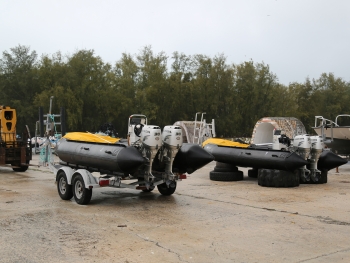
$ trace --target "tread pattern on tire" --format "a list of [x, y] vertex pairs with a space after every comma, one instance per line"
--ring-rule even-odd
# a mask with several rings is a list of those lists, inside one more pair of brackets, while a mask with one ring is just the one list
[[[64, 172], [65, 171], [59, 171], [57, 177], [57, 189], [58, 193], [62, 200], [69, 200], [73, 197], [73, 193], [72, 186], [70, 185], [68, 185], [68, 183], [66, 175]], [[60, 190], [60, 181], [62, 177], [66, 184], [66, 192], [64, 193], [63, 194]]]
[[[73, 195], [76, 202], [77, 203], [80, 205], [86, 205], [90, 202], [92, 195], [92, 189], [89, 189], [85, 188], [85, 184], [83, 179], [81, 175], [78, 175], [73, 178], [72, 188], [73, 186]], [[81, 198], [78, 198], [75, 192], [75, 186], [78, 180], [79, 181], [80, 181], [82, 185], [83, 190], [83, 194]]]
[[298, 172], [292, 171], [277, 170], [271, 169], [259, 169], [258, 178], [258, 184], [262, 186], [269, 187], [295, 187], [299, 186], [300, 182], [300, 177]]
[[243, 173], [242, 171], [224, 172], [219, 172], [214, 170], [210, 172], [210, 180], [217, 181], [238, 181], [243, 180]]

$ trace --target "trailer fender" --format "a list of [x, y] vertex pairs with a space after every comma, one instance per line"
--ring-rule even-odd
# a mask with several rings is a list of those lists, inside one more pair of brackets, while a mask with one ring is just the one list
[[65, 174], [67, 178], [67, 182], [70, 186], [71, 185], [72, 179], [73, 173], [74, 175], [75, 170], [70, 167], [66, 166], [64, 167], [62, 167], [57, 170], [56, 175], [56, 183], [57, 181], [57, 177], [60, 171], [63, 171]]
[[71, 178], [72, 181], [76, 175], [81, 175], [84, 181], [85, 187], [85, 188], [90, 189], [98, 187], [100, 187], [99, 182], [99, 180], [95, 177], [88, 171], [84, 169], [79, 169], [75, 171]]

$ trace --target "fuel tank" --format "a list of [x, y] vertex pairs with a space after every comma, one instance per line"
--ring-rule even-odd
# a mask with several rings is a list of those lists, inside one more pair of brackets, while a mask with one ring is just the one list
[[57, 143], [55, 152], [62, 161], [70, 165], [74, 165], [81, 166], [98, 170], [127, 173], [130, 174], [136, 171], [145, 161], [140, 152], [136, 148], [127, 146], [123, 144], [112, 144], [96, 143], [77, 141], [73, 141], [62, 138]]
[[237, 166], [257, 168], [284, 170], [291, 171], [302, 167], [303, 166], [308, 164], [308, 162], [298, 155], [287, 151], [271, 150], [267, 149], [251, 148], [240, 148], [219, 146], [214, 144], [208, 144], [203, 148], [215, 157], [215, 161], [232, 164]]
[[214, 160], [214, 156], [210, 153], [203, 149], [203, 148], [196, 144], [187, 143], [183, 143], [174, 160], [173, 165], [173, 171], [176, 172], [183, 173], [187, 172], [186, 173], [190, 174], [204, 166], [210, 162]]

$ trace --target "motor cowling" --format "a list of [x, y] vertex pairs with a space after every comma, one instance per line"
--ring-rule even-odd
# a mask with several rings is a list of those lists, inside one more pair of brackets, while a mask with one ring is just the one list
[[172, 179], [173, 175], [172, 170], [173, 162], [176, 155], [181, 147], [183, 142], [182, 131], [181, 127], [179, 126], [165, 126], [162, 133], [162, 141], [163, 145], [159, 156], [160, 158], [160, 162], [164, 162], [165, 164], [165, 173], [168, 177], [168, 179]]
[[157, 149], [161, 147], [162, 143], [161, 138], [161, 130], [159, 126], [149, 125], [147, 125], [142, 128], [141, 136], [141, 140], [143, 147], [153, 147]]
[[154, 159], [162, 144], [161, 139], [161, 130], [159, 126], [150, 125], [146, 125], [142, 127], [142, 128], [140, 140], [141, 142], [141, 147], [140, 149], [143, 156], [147, 161], [146, 168], [145, 166], [144, 173], [144, 177], [145, 181], [149, 181], [153, 180], [154, 176], [152, 174], [152, 164]]
[[[308, 134], [304, 134], [304, 135], [296, 135], [293, 141], [293, 150], [300, 156], [305, 160], [308, 160], [310, 154], [311, 148], [311, 143], [310, 136]], [[310, 179], [310, 169], [309, 171], [305, 165], [304, 167], [300, 169], [301, 177], [303, 181], [309, 181]]]
[[311, 149], [310, 154], [308, 160], [310, 164], [310, 175], [312, 180], [314, 181], [318, 181], [318, 179], [321, 173], [322, 172], [317, 169], [317, 163], [322, 152], [324, 147], [324, 144], [322, 136], [312, 136], [310, 137], [311, 145]]
[[170, 146], [180, 148], [183, 142], [182, 131], [182, 130], [180, 126], [165, 126], [162, 133], [162, 143]]
[[310, 153], [311, 143], [310, 136], [307, 134], [303, 134], [305, 135], [296, 135], [293, 141], [293, 150], [299, 154], [297, 155], [299, 155], [306, 160], [309, 157]]

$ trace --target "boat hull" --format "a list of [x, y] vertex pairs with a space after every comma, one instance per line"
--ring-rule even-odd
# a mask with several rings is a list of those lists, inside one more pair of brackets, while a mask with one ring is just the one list
[[308, 162], [295, 153], [285, 151], [271, 150], [262, 149], [246, 148], [241, 148], [225, 147], [219, 146], [212, 144], [208, 144], [203, 148], [214, 156], [215, 161], [232, 164], [236, 166], [249, 167], [260, 169], [262, 168], [269, 169], [285, 170], [290, 171], [300, 168], [308, 164]]
[[89, 168], [113, 173], [116, 172], [126, 173], [130, 174], [138, 170], [139, 167], [144, 164], [145, 160], [136, 148], [132, 147], [127, 147], [121, 144], [104, 144], [74, 141], [70, 141], [64, 138], [62, 138], [57, 144], [55, 152], [62, 161], [71, 166], [82, 166], [89, 170]]
[[186, 173], [190, 174], [204, 166], [214, 160], [214, 156], [210, 153], [209, 153], [201, 147], [199, 145], [190, 143], [184, 143], [181, 147], [174, 160], [173, 167], [173, 171], [175, 172], [182, 173]]
[[326, 169], [326, 170], [330, 170], [345, 164], [347, 163], [347, 159], [339, 157], [339, 156], [331, 151], [323, 151], [319, 158], [317, 165], [317, 169], [321, 170]]
[[[343, 127], [339, 127], [325, 128], [323, 130], [326, 137], [327, 138], [323, 141], [327, 146], [329, 148], [334, 152], [341, 155], [349, 155], [350, 153], [350, 126], [341, 126]], [[322, 131], [321, 127], [314, 127], [315, 132], [320, 136], [322, 136]]]

